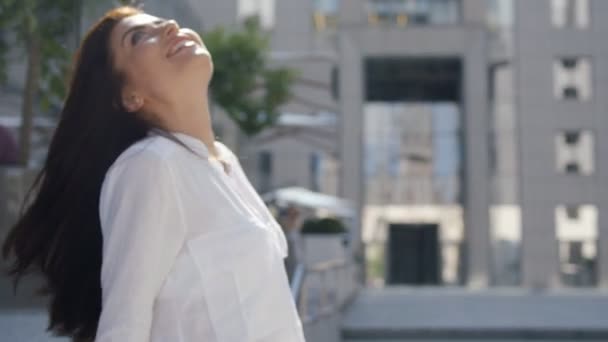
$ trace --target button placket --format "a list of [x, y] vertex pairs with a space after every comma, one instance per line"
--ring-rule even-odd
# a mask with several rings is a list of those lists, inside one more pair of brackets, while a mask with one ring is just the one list
[[285, 256], [287, 252], [287, 242], [283, 232], [282, 233], [282, 228], [272, 215], [264, 203], [255, 191], [255, 190], [247, 180], [246, 176], [241, 167], [236, 167], [233, 176], [237, 182], [240, 181], [242, 190], [245, 194], [245, 198], [252, 204], [254, 210], [260, 215], [263, 225], [276, 236], [276, 242], [278, 250]]
[[[259, 202], [256, 198], [258, 196], [251, 187], [247, 184], [244, 183], [247, 182], [246, 177], [241, 169], [237, 169], [239, 170], [235, 170], [233, 177], [235, 178], [235, 182], [241, 181], [242, 185], [244, 196], [248, 201], [252, 203], [253, 208], [260, 216], [263, 222], [271, 224], [274, 219], [268, 211], [264, 204]], [[263, 205], [263, 207], [259, 206]]]
[[219, 174], [219, 176], [224, 182], [229, 189], [242, 204], [246, 209], [252, 217], [261, 223], [265, 226], [265, 220], [260, 215], [259, 211], [250, 203], [246, 195], [242, 192], [241, 188], [245, 185], [239, 183], [239, 180], [235, 176], [235, 168], [229, 164], [230, 172], [226, 173], [223, 168], [223, 167], [219, 161], [214, 162], [210, 161], [214, 164], [214, 168]]

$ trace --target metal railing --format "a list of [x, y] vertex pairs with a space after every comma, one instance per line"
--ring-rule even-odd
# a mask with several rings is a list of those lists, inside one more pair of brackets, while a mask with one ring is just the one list
[[292, 292], [303, 324], [308, 324], [316, 321], [321, 318], [339, 313], [352, 299], [356, 295], [358, 284], [356, 277], [357, 266], [354, 262], [343, 259], [334, 259], [315, 264], [311, 266], [307, 266], [302, 263], [298, 263], [293, 274], [291, 285]]

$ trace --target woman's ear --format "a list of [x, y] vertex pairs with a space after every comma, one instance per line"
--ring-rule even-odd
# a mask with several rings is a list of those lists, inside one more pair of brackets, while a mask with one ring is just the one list
[[129, 94], [131, 95], [127, 95], [123, 96], [122, 103], [123, 101], [123, 106], [130, 112], [136, 112], [140, 110], [143, 105], [144, 102], [142, 98], [136, 94]]

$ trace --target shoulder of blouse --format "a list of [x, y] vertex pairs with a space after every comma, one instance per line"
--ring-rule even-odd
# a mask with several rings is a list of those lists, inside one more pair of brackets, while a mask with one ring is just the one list
[[157, 136], [151, 135], [129, 146], [126, 150], [122, 152], [110, 167], [108, 171], [110, 171], [118, 166], [132, 163], [143, 160], [157, 160], [157, 162], [168, 162], [176, 153], [183, 152], [184, 148], [173, 142], [161, 136]]

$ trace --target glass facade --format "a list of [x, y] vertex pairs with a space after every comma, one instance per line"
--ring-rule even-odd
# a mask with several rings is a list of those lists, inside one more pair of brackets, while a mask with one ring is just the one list
[[460, 115], [457, 103], [367, 103], [365, 110], [365, 158], [364, 162], [366, 185], [366, 203], [419, 204], [455, 204], [460, 203], [461, 184], [460, 179], [462, 169], [460, 134]]
[[337, 24], [338, 8], [339, 5], [338, 0], [314, 0], [314, 7], [313, 20], [314, 26], [317, 31], [322, 31], [331, 28], [335, 28]]
[[[372, 249], [370, 264], [376, 268], [376, 276], [391, 280], [394, 271], [402, 271], [413, 264], [400, 265], [400, 270], [388, 267], [398, 251], [386, 247], [395, 243], [386, 229], [391, 226], [408, 231], [417, 227], [437, 226], [436, 242], [427, 241], [427, 246], [435, 246], [438, 254], [436, 258], [427, 259], [428, 255], [419, 255], [419, 269], [437, 269], [438, 276], [436, 285], [459, 285], [463, 283], [462, 255], [464, 228], [461, 199], [462, 151], [460, 109], [456, 102], [367, 102], [364, 107], [364, 174], [366, 213], [369, 234], [365, 237]], [[406, 259], [417, 256], [418, 251], [409, 251], [412, 255]], [[421, 280], [413, 280], [415, 285]]]
[[[379, 25], [391, 25], [404, 27], [414, 25], [449, 25], [461, 23], [461, 0], [367, 0], [365, 6], [368, 24], [372, 26]], [[314, 0], [314, 12], [313, 17], [314, 27], [319, 31], [335, 28], [337, 24], [338, 18], [339, 0]]]
[[271, 151], [264, 150], [258, 153], [258, 170], [259, 180], [258, 187], [261, 192], [265, 192], [271, 190], [272, 186], [273, 170], [273, 155]]
[[400, 26], [415, 25], [423, 25], [430, 24], [434, 25], [451, 24], [458, 24], [461, 20], [461, 0], [369, 0], [367, 5], [368, 13], [368, 20], [370, 24], [377, 24], [382, 23], [395, 24]]
[[[460, 58], [421, 58], [375, 57], [364, 60], [365, 93], [363, 133], [364, 137], [364, 200], [366, 207], [363, 237], [370, 248], [370, 271], [390, 284], [398, 284], [399, 274], [416, 274], [422, 277], [407, 278], [406, 284], [447, 285], [459, 285], [463, 283], [462, 257], [464, 230], [462, 196], [463, 155], [461, 102], [462, 64]], [[396, 238], [404, 240], [397, 245], [410, 243], [415, 247], [403, 255], [403, 251], [393, 248]], [[419, 270], [434, 270], [431, 275]]]

